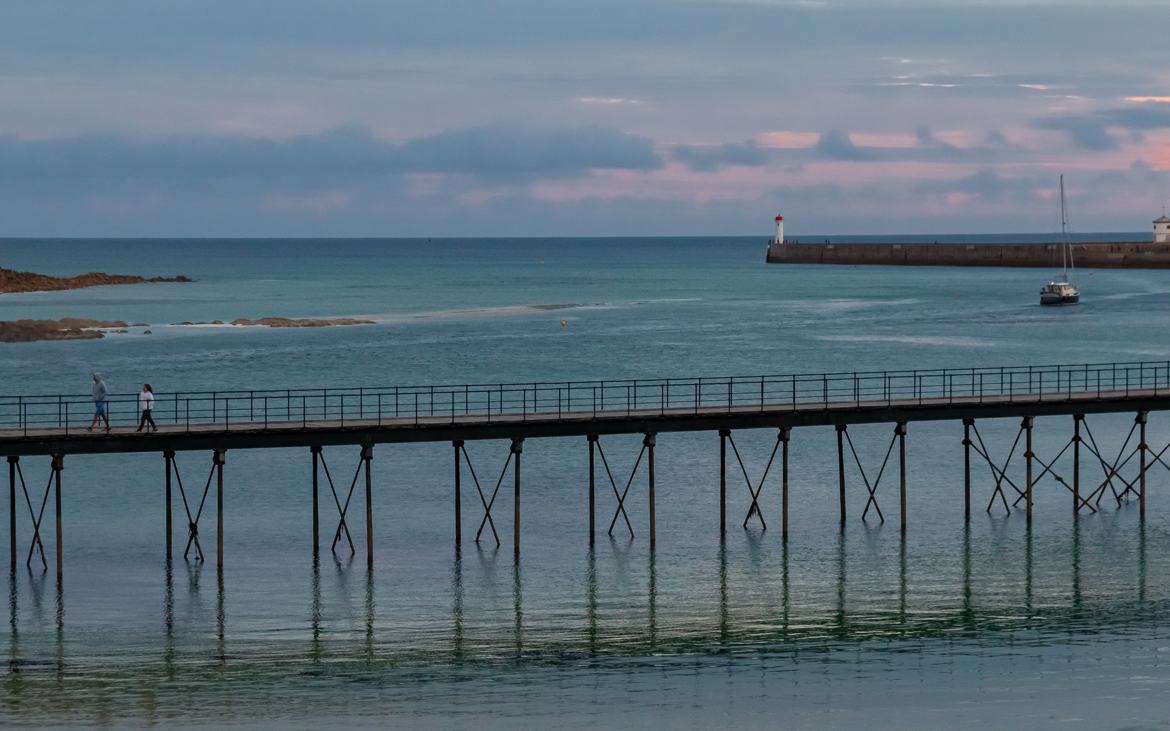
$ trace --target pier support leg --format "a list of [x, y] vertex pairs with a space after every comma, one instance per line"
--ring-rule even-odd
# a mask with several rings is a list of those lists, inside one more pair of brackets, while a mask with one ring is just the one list
[[719, 430], [720, 444], [720, 541], [724, 540], [726, 531], [726, 494], [727, 472], [726, 449], [727, 439], [731, 433], [727, 430]]
[[1139, 467], [1140, 471], [1139, 490], [1139, 510], [1140, 518], [1144, 520], [1146, 509], [1146, 477], [1147, 455], [1148, 447], [1146, 437], [1146, 432], [1148, 416], [1147, 412], [1143, 411], [1138, 413], [1137, 418], [1139, 426]]
[[782, 427], [780, 431], [780, 438], [782, 445], [782, 541], [787, 544], [789, 529], [788, 509], [789, 501], [789, 451], [790, 431], [790, 427]]
[[226, 455], [224, 450], [215, 450], [213, 457], [213, 463], [216, 474], [217, 496], [217, 569], [222, 571], [223, 565], [223, 470]]
[[361, 452], [361, 459], [364, 466], [366, 529], [367, 565], [368, 570], [372, 571], [373, 567], [374, 554], [372, 508], [372, 486], [371, 465], [373, 457], [373, 444], [363, 444]]
[[16, 566], [17, 545], [16, 526], [16, 488], [18, 456], [10, 456], [7, 458], [9, 469], [9, 510], [10, 548], [10, 570], [15, 572]]
[[649, 532], [650, 551], [654, 551], [656, 542], [655, 501], [654, 449], [656, 445], [656, 433], [645, 433], [643, 444], [647, 451], [648, 481]]
[[321, 459], [322, 446], [310, 446], [312, 461], [311, 526], [312, 556], [319, 557], [319, 466]]
[[896, 426], [896, 433], [899, 443], [899, 462], [900, 468], [899, 472], [900, 482], [900, 503], [901, 533], [905, 535], [907, 527], [907, 500], [906, 477], [906, 454], [905, 439], [907, 428], [906, 422], [899, 422]]
[[589, 544], [594, 546], [595, 536], [595, 457], [596, 447], [598, 439], [598, 435], [588, 435], [587, 439], [589, 447], [589, 493], [588, 497], [589, 511]]
[[1080, 454], [1081, 438], [1080, 434], [1082, 422], [1084, 418], [1084, 414], [1074, 414], [1073, 456], [1073, 508], [1074, 518], [1078, 515], [1081, 506], [1080, 489]]
[[176, 453], [173, 450], [164, 450], [165, 472], [165, 538], [166, 558], [169, 563], [172, 559], [172, 544], [173, 540], [172, 519], [172, 483], [173, 461]]
[[964, 511], [965, 521], [969, 523], [971, 515], [971, 464], [970, 457], [971, 449], [970, 430], [975, 420], [969, 419], [963, 419], [964, 435], [963, 441], [964, 453]]
[[844, 433], [847, 427], [843, 424], [836, 425], [839, 483], [839, 500], [840, 528], [843, 533], [846, 522], [846, 503], [845, 480], [845, 464], [843, 446]]
[[514, 457], [514, 562], [518, 563], [520, 556], [520, 532], [521, 510], [521, 457], [524, 438], [512, 438], [511, 451]]
[[456, 553], [458, 554], [461, 550], [461, 453], [464, 443], [461, 439], [453, 441], [454, 457], [454, 475], [455, 479], [454, 488], [454, 528]]
[[63, 465], [63, 455], [58, 454], [52, 456], [52, 467], [54, 480], [56, 549], [56, 574], [59, 583], [63, 577], [63, 549], [61, 489]]
[[1027, 416], [1023, 418], [1023, 428], [1025, 432], [1026, 485], [1025, 487], [1026, 511], [1026, 522], [1030, 526], [1032, 521], [1033, 503], [1033, 463], [1034, 455], [1032, 447], [1033, 445], [1033, 417]]

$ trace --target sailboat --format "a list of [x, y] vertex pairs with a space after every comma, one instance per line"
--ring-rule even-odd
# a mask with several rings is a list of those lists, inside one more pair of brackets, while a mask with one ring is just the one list
[[1067, 216], [1063, 178], [1063, 173], [1060, 177], [1061, 232], [1062, 275], [1048, 284], [1041, 290], [1040, 305], [1054, 305], [1077, 304], [1079, 300], [1079, 289], [1069, 281], [1069, 271], [1072, 267], [1072, 254], [1067, 233]]

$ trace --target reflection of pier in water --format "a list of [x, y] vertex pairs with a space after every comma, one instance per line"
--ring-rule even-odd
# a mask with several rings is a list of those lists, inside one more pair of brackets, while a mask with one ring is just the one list
[[[72, 655], [59, 587], [52, 616], [44, 595], [49, 581], [34, 581], [26, 598], [10, 578], [9, 668], [1, 710], [8, 714], [84, 713], [94, 688], [118, 703], [167, 705], [161, 701], [173, 693], [214, 696], [211, 684], [238, 680], [264, 687], [307, 677], [438, 677], [500, 667], [559, 666], [620, 667], [650, 663], [666, 668], [729, 653], [756, 653], [797, 663], [845, 661], [859, 651], [896, 652], [910, 644], [936, 639], [943, 650], [959, 645], [1040, 644], [1159, 625], [1170, 617], [1170, 558], [1150, 564], [1148, 556], [1170, 556], [1170, 535], [1153, 539], [1139, 523], [1076, 522], [1068, 531], [1036, 538], [1031, 529], [1010, 534], [995, 520], [976, 536], [966, 527], [949, 562], [956, 572], [940, 581], [937, 568], [908, 560], [915, 547], [903, 540], [883, 541], [880, 529], [842, 534], [824, 557], [795, 559], [793, 545], [769, 546], [756, 535], [734, 550], [723, 544], [704, 559], [709, 584], [662, 591], [658, 555], [615, 542], [589, 548], [580, 560], [578, 623], [548, 609], [548, 596], [526, 597], [521, 567], [492, 551], [452, 561], [449, 592], [434, 600], [448, 609], [433, 615], [434, 626], [419, 627], [389, 609], [379, 613], [373, 577], [362, 567], [338, 560], [314, 563], [306, 587], [306, 621], [302, 631], [276, 639], [233, 634], [231, 608], [221, 571], [209, 587], [198, 564], [189, 565], [180, 592], [170, 564], [164, 569], [155, 657]], [[607, 589], [598, 578], [625, 572], [644, 590]], [[1015, 567], [996, 566], [989, 556], [1017, 555]], [[22, 615], [50, 631], [20, 632]], [[1137, 555], [1137, 560], [1120, 567], [1118, 557]], [[62, 684], [65, 677], [84, 678], [84, 684]], [[189, 616], [175, 616], [182, 598]], [[761, 589], [760, 578], [780, 577]], [[468, 615], [469, 598], [481, 610]], [[821, 559], [835, 563], [825, 572]], [[190, 624], [207, 627], [192, 633]]]

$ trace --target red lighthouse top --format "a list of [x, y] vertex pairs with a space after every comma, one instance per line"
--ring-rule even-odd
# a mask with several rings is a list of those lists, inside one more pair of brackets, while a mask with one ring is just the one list
[[774, 220], [777, 222], [783, 221], [783, 216], [781, 215], [777, 215]]

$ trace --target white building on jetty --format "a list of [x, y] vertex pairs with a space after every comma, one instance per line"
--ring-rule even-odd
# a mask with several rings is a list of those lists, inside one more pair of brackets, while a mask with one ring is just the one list
[[1154, 229], [1154, 243], [1170, 243], [1170, 217], [1164, 214], [1153, 221]]

